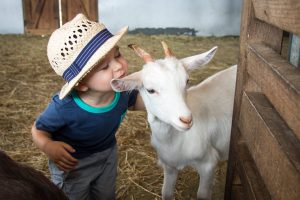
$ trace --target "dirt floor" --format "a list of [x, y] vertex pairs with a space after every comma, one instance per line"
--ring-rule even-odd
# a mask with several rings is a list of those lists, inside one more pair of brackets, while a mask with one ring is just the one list
[[[0, 149], [5, 151], [15, 160], [21, 163], [29, 165], [49, 176], [47, 165], [47, 157], [32, 143], [30, 131], [31, 126], [35, 119], [47, 104], [51, 96], [60, 89], [63, 83], [62, 79], [56, 75], [48, 63], [46, 52], [46, 48], [49, 37], [14, 35], [0, 35], [0, 116]], [[157, 165], [156, 154], [150, 144], [150, 132], [145, 113], [141, 111], [128, 113], [117, 134], [119, 150], [119, 160], [117, 190], [117, 199], [144, 199], [161, 199], [161, 189], [163, 178], [162, 169]], [[213, 73], [237, 63], [239, 38], [235, 37], [226, 37], [220, 38], [210, 37], [176, 36], [164, 35], [156, 36], [134, 35], [127, 35], [120, 44], [121, 51], [130, 63], [130, 72], [140, 69], [143, 63], [126, 45], [136, 43], [143, 47], [156, 58], [164, 57], [160, 43], [161, 39], [166, 41], [176, 56], [180, 58], [206, 51], [215, 46], [219, 47], [218, 51], [207, 69], [195, 71], [191, 74], [190, 81], [191, 85], [197, 84]], [[195, 199], [199, 179], [196, 172], [189, 168], [185, 168], [179, 175], [176, 186], [175, 199]], [[226, 162], [222, 162], [216, 171], [213, 192], [213, 199], [223, 199], [226, 169]]]

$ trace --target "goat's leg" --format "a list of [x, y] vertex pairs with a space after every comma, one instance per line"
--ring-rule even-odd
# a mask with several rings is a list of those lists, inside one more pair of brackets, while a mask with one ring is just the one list
[[164, 164], [163, 163], [164, 176], [164, 180], [162, 190], [162, 199], [165, 200], [171, 200], [173, 196], [173, 193], [176, 181], [177, 180], [178, 170], [175, 168], [170, 167]]
[[210, 166], [207, 166], [206, 164], [199, 167], [198, 172], [200, 176], [200, 181], [197, 193], [197, 200], [204, 199], [206, 200], [211, 199], [211, 190], [213, 179], [214, 171], [214, 167]]
[[218, 153], [214, 150], [213, 149], [213, 153], [209, 155], [209, 157], [206, 161], [199, 163], [198, 164], [196, 167], [200, 177], [200, 181], [197, 193], [197, 199], [204, 199], [208, 200], [211, 199], [212, 187], [215, 169], [218, 162]]

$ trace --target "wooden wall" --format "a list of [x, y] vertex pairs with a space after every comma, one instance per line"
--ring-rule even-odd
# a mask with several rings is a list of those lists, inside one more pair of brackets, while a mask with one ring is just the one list
[[282, 45], [284, 31], [300, 36], [300, 0], [244, 0], [241, 25], [240, 44], [240, 50], [233, 120], [229, 161], [228, 166], [225, 199], [284, 199], [295, 200], [300, 199], [300, 69], [293, 66], [284, 58]]
[[[25, 33], [36, 34], [49, 34], [60, 26], [59, 1], [60, 0], [23, 0], [23, 9], [24, 17]], [[61, 16], [62, 24], [72, 19], [76, 14], [81, 13], [85, 14], [89, 19], [94, 21], [98, 21], [98, 0], [61, 0]]]

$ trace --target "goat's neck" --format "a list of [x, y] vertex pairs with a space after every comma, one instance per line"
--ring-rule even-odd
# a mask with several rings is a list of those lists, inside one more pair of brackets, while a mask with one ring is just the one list
[[152, 114], [148, 112], [148, 121], [150, 125], [152, 133], [153, 136], [157, 139], [162, 142], [165, 141], [169, 141], [169, 139], [172, 135], [171, 132], [173, 128], [172, 126], [162, 121], [158, 118]]

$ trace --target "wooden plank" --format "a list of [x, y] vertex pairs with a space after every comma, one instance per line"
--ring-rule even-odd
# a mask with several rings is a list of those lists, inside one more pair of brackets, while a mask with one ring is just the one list
[[251, 156], [249, 151], [245, 143], [246, 142], [240, 142], [236, 144], [236, 146], [238, 157], [238, 169], [243, 187], [244, 192], [243, 192], [247, 198], [247, 199], [254, 200], [266, 200], [271, 199], [270, 195], [257, 168], [255, 163]]
[[261, 88], [263, 92], [271, 102], [289, 126], [295, 133], [300, 140], [300, 75], [300, 71], [294, 67], [282, 58], [275, 52], [270, 48], [265, 45], [261, 44], [251, 44], [249, 46], [248, 65], [247, 70], [249, 74]]
[[244, 91], [257, 92], [261, 92], [261, 89], [259, 85], [257, 85], [257, 84], [250, 75], [249, 77], [248, 75], [246, 82], [244, 86]]
[[25, 29], [25, 33], [36, 34], [49, 34], [54, 30], [59, 27], [58, 12], [58, 4], [57, 0], [23, 0], [23, 12]]
[[233, 185], [232, 189], [232, 193], [231, 200], [247, 200], [244, 193], [243, 188], [241, 185]]
[[26, 34], [33, 35], [48, 35], [52, 33], [52, 32], [56, 30], [57, 29], [49, 29], [51, 28], [44, 29], [41, 28], [37, 29], [26, 29]]
[[87, 16], [88, 19], [94, 21], [98, 21], [98, 1], [96, 0], [63, 0], [61, 1], [62, 5], [62, 17], [63, 23], [65, 23], [70, 20], [74, 18], [78, 13], [82, 13]]
[[[47, 29], [51, 30], [56, 29], [59, 27], [59, 20], [58, 5], [58, 1], [56, 0], [46, 0], [40, 18], [37, 29]], [[51, 33], [50, 31], [49, 33]]]
[[[243, 12], [241, 24], [240, 45], [240, 49], [239, 62], [237, 72], [237, 81], [235, 99], [234, 111], [234, 115], [233, 119], [237, 120], [239, 115], [240, 103], [241, 103], [242, 91], [244, 90], [244, 86], [247, 81], [247, 76], [246, 71], [247, 65], [248, 43], [263, 43], [269, 46], [280, 54], [282, 46], [281, 45], [282, 41], [283, 31], [273, 26], [256, 19], [254, 15], [254, 11], [251, 0], [244, 0]], [[272, 35], [272, 37], [269, 36]]]
[[233, 123], [232, 126], [231, 138], [230, 142], [229, 155], [227, 167], [226, 177], [225, 190], [224, 196], [224, 200], [230, 200], [235, 199], [234, 186], [233, 182], [235, 177], [238, 176], [236, 167], [237, 163], [237, 159], [236, 154], [234, 148], [235, 144], [234, 146], [238, 133], [239, 134], [237, 126], [236, 127]]
[[264, 184], [262, 177], [261, 177], [253, 159], [252, 159], [250, 154], [243, 139], [244, 138], [236, 138], [236, 143], [232, 144], [231, 149], [235, 157], [234, 162], [236, 166], [232, 169], [230, 169], [231, 173], [234, 168], [235, 172], [230, 187], [231, 191], [226, 190], [225, 199], [236, 200], [234, 199], [240, 200], [238, 199], [249, 200], [266, 200], [271, 199], [270, 195], [267, 189]]
[[283, 0], [285, 1], [279, 0], [253, 0], [252, 3], [253, 1], [254, 10], [256, 18], [257, 18], [273, 25], [288, 32], [292, 32], [298, 35], [300, 35], [300, 1], [298, 0]]
[[263, 94], [259, 93], [244, 93], [243, 97], [241, 114], [240, 117], [239, 126], [242, 134], [246, 141], [250, 152], [269, 191], [272, 199], [283, 199], [296, 200], [300, 199], [300, 192], [299, 188], [300, 182], [300, 143], [297, 138], [281, 118], [274, 108]]
[[31, 5], [30, 0], [22, 0], [23, 14], [24, 25], [24, 29], [26, 29], [26, 27], [27, 27], [30, 22], [31, 24], [32, 19], [31, 18]]
[[34, 18], [33, 25], [34, 28], [37, 28], [39, 24], [39, 22], [41, 18], [41, 16], [45, 6], [45, 0], [40, 0], [39, 2], [38, 0], [34, 10], [33, 9], [33, 13], [32, 13], [34, 17], [32, 18]]

